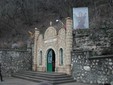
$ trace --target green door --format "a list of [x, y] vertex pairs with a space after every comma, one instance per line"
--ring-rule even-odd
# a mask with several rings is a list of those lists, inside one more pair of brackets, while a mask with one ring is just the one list
[[47, 57], [47, 70], [48, 72], [52, 72], [52, 55], [53, 57], [52, 53], [52, 49], [51, 48], [48, 52]]

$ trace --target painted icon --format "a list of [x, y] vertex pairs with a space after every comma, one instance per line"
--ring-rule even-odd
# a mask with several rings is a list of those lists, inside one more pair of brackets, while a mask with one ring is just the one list
[[73, 8], [73, 22], [74, 20], [73, 25], [74, 25], [73, 28], [76, 29], [84, 29], [89, 28], [89, 24], [88, 15], [88, 8], [86, 7], [82, 7], [78, 8]]

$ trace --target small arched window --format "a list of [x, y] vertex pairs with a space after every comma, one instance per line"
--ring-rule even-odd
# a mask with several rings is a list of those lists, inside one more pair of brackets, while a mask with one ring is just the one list
[[40, 51], [39, 60], [39, 65], [42, 65], [42, 51]]
[[59, 53], [59, 57], [60, 65], [63, 65], [63, 50], [64, 49], [60, 48]]

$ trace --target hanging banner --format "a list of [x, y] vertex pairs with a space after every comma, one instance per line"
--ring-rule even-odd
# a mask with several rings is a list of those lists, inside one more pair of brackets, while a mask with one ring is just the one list
[[89, 28], [89, 22], [88, 11], [88, 7], [81, 7], [79, 8], [73, 8], [73, 28], [76, 29], [85, 29]]

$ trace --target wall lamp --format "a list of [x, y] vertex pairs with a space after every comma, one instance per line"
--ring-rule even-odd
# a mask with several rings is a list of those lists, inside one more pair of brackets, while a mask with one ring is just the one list
[[63, 26], [66, 30], [66, 27], [62, 21], [57, 19], [56, 22], [60, 22]]

